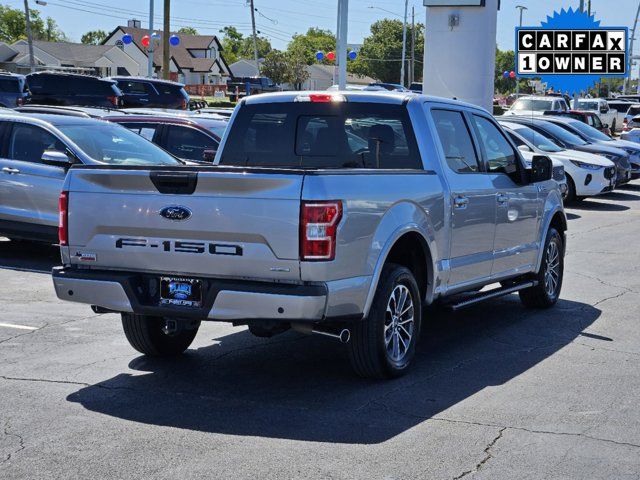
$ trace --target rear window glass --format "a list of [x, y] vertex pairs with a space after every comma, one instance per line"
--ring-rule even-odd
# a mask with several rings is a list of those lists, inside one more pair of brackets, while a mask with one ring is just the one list
[[16, 93], [20, 93], [20, 84], [18, 78], [0, 78], [0, 91], [3, 92]]
[[301, 103], [282, 103], [242, 106], [230, 131], [220, 163], [224, 165], [311, 168], [370, 168], [393, 169], [422, 169], [422, 164], [409, 118], [405, 106], [368, 103]]

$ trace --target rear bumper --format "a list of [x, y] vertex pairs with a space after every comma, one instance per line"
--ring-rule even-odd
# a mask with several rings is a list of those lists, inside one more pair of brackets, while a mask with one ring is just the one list
[[238, 281], [203, 278], [203, 304], [201, 308], [194, 308], [160, 305], [158, 301], [158, 276], [124, 272], [84, 270], [64, 267], [55, 267], [51, 273], [57, 297], [64, 300], [92, 305], [116, 312], [128, 312], [146, 315], [165, 316], [238, 322], [257, 320], [298, 321], [318, 322], [326, 319], [328, 292], [327, 284], [307, 284], [299, 285], [246, 281]]

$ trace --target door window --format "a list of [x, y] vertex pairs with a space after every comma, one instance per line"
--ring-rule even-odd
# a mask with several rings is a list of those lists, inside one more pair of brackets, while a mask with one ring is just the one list
[[156, 131], [158, 126], [157, 125], [141, 123], [123, 123], [121, 125], [134, 132], [142, 136], [148, 140], [153, 141]]
[[166, 144], [166, 150], [178, 157], [184, 159], [200, 161], [204, 160], [204, 154], [205, 150], [217, 150], [219, 144], [207, 135], [195, 129], [189, 127], [175, 126], [169, 126], [168, 129]]
[[128, 81], [124, 82], [119, 82], [118, 86], [123, 92], [128, 94], [143, 95], [149, 93], [148, 83], [143, 82], [139, 82]]
[[50, 133], [43, 129], [34, 125], [14, 123], [9, 140], [9, 152], [8, 156], [10, 159], [37, 163], [41, 162], [41, 157], [46, 150], [55, 150], [64, 152], [66, 148], [63, 142]]
[[488, 171], [492, 173], [504, 173], [510, 175], [516, 173], [517, 169], [517, 156], [515, 151], [501, 132], [492, 122], [483, 117], [473, 115], [473, 119], [478, 135], [480, 146], [487, 161]]
[[457, 112], [448, 110], [432, 110], [432, 116], [436, 126], [436, 130], [448, 165], [455, 173], [476, 173], [480, 171], [478, 159], [465, 121], [461, 112]]

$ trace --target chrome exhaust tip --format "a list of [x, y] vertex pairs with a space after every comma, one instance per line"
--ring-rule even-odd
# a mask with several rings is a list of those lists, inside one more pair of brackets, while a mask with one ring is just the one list
[[344, 344], [348, 343], [350, 340], [350, 329], [344, 328], [338, 331], [329, 331], [315, 327], [311, 325], [301, 324], [292, 324], [291, 326], [293, 330], [306, 334], [315, 334], [324, 336], [332, 338], [337, 340]]

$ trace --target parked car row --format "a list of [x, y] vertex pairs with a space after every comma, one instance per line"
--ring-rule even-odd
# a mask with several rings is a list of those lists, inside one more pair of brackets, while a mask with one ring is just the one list
[[148, 107], [187, 110], [190, 100], [182, 84], [166, 80], [139, 77], [117, 76], [109, 78], [102, 78], [86, 75], [45, 71], [30, 74], [26, 76], [8, 73], [0, 73], [0, 106], [11, 108], [28, 104], [66, 106], [85, 106], [111, 108]]

